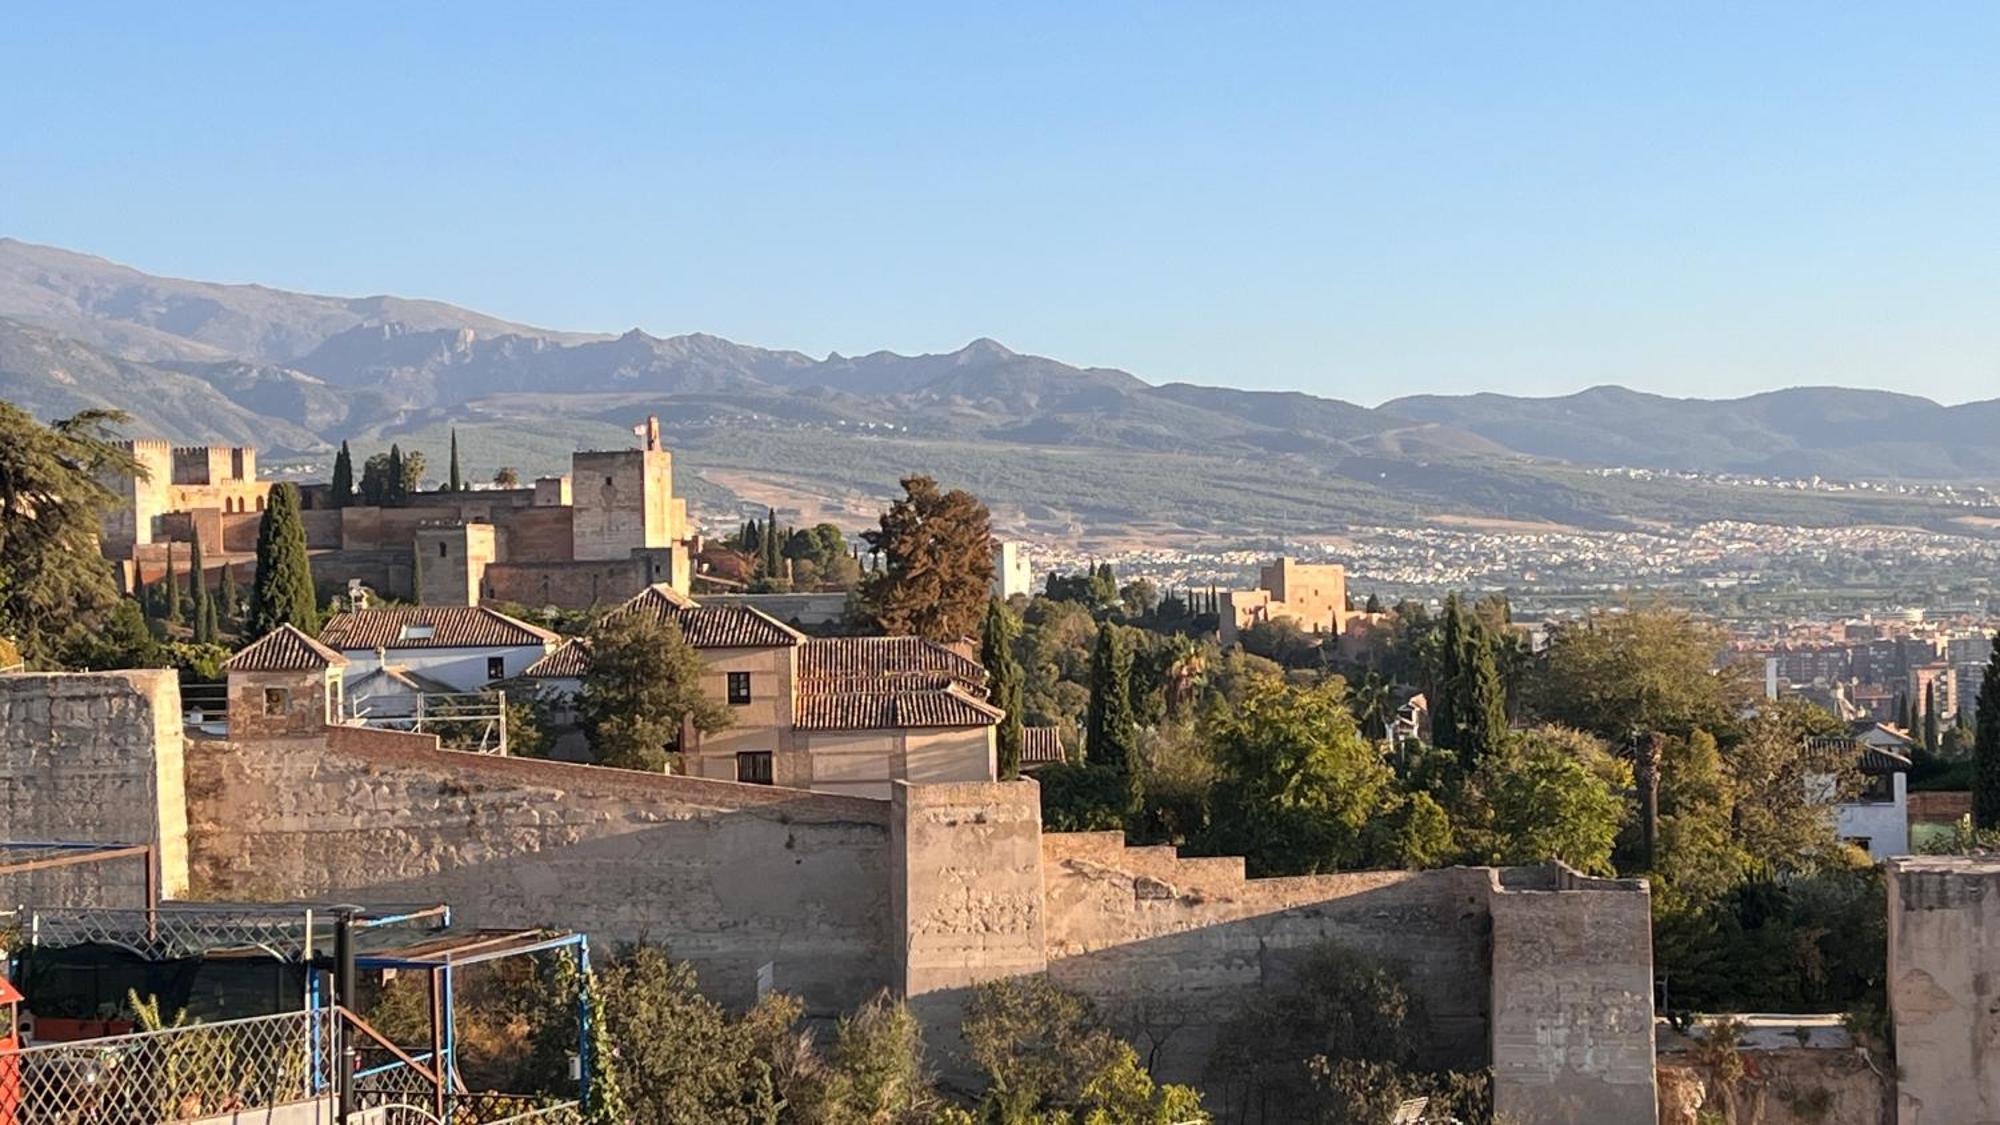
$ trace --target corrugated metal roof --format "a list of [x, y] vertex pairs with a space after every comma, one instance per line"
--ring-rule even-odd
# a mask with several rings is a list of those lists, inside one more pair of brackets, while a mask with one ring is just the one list
[[346, 665], [348, 661], [346, 657], [287, 623], [230, 657], [223, 665], [224, 671], [241, 672], [304, 671]]
[[1065, 756], [1058, 729], [1051, 726], [1031, 726], [1023, 728], [1021, 765], [1039, 765], [1065, 761]]
[[554, 645], [562, 639], [558, 635], [483, 606], [418, 606], [358, 610], [335, 615], [321, 631], [320, 642], [337, 649], [350, 651], [379, 649], [520, 647]]

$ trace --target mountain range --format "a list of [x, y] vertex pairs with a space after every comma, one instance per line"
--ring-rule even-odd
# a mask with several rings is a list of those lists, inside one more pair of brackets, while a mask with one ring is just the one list
[[[1123, 370], [1072, 366], [981, 339], [944, 355], [811, 356], [701, 335], [593, 334], [541, 330], [438, 302], [386, 297], [341, 298], [161, 277], [71, 251], [0, 238], [0, 396], [46, 418], [104, 405], [130, 412], [134, 434], [260, 445], [267, 465], [293, 458], [324, 465], [326, 451], [345, 438], [361, 449], [433, 441], [442, 427], [463, 427], [473, 473], [507, 462], [526, 473], [558, 469], [574, 445], [615, 443], [644, 412], [657, 413], [695, 465], [814, 487], [814, 474], [866, 492], [894, 485], [896, 450], [909, 456], [903, 470], [1004, 478], [1009, 458], [1056, 457], [1089, 495], [1050, 495], [1001, 480], [973, 481], [1026, 509], [1038, 505], [1074, 518], [1192, 523], [1166, 488], [1151, 498], [1106, 504], [1111, 483], [1156, 457], [1158, 473], [1199, 474], [1255, 527], [1280, 531], [1314, 521], [1299, 505], [1323, 507], [1327, 524], [1370, 511], [1406, 508], [1593, 522], [1635, 517], [1581, 471], [1609, 465], [1713, 473], [1964, 482], [2000, 480], [2000, 400], [1948, 407], [1918, 396], [1828, 387], [1799, 388], [1727, 400], [1677, 399], [1606, 386], [1552, 399], [1489, 394], [1403, 397], [1372, 408], [1314, 395], [1147, 382]], [[1269, 506], [1242, 493], [1273, 492]]]

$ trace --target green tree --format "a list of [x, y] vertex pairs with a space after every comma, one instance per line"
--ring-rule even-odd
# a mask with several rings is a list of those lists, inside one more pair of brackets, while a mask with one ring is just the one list
[[864, 598], [877, 624], [889, 634], [921, 636], [934, 641], [951, 642], [972, 635], [985, 611], [992, 571], [990, 515], [984, 505], [964, 490], [943, 491], [928, 476], [912, 476], [901, 481], [906, 494], [881, 515], [879, 528], [862, 536], [883, 564], [864, 584]]
[[242, 610], [242, 594], [235, 579], [233, 566], [226, 559], [220, 569], [217, 597], [219, 617], [234, 622]]
[[392, 443], [386, 462], [386, 502], [393, 505], [402, 505], [407, 499], [407, 477], [403, 453], [398, 444]]
[[1733, 833], [1742, 849], [1769, 870], [1783, 876], [1839, 861], [1842, 846], [1835, 831], [1832, 806], [1856, 793], [1860, 780], [1857, 762], [1809, 761], [1803, 752], [1809, 738], [1844, 736], [1844, 724], [1825, 710], [1799, 699], [1785, 699], [1761, 707], [1723, 758], [1735, 793]]
[[1506, 691], [1498, 666], [1495, 639], [1475, 616], [1465, 631], [1465, 652], [1460, 662], [1460, 683], [1455, 695], [1459, 728], [1457, 747], [1464, 767], [1468, 772], [1476, 768], [1481, 761], [1504, 743], [1509, 729]]
[[193, 638], [196, 643], [215, 643], [218, 625], [216, 610], [207, 587], [199, 526], [193, 529], [190, 553], [190, 585]]
[[996, 598], [989, 601], [983, 637], [982, 660], [989, 677], [990, 701], [1007, 713], [996, 729], [996, 749], [999, 776], [1003, 779], [1018, 778], [1024, 734], [1024, 674], [1013, 650], [1021, 628], [1018, 621], [1004, 603]]
[[348, 444], [344, 439], [334, 461], [331, 482], [331, 503], [334, 508], [343, 508], [353, 504], [355, 497], [355, 487], [352, 457]]
[[454, 426], [450, 432], [449, 474], [446, 490], [453, 493], [465, 491], [465, 487], [461, 472], [458, 443]]
[[1721, 736], [1735, 728], [1738, 714], [1755, 696], [1740, 664], [1717, 664], [1727, 648], [1728, 638], [1720, 629], [1674, 609], [1641, 607], [1618, 613], [1600, 613], [1557, 630], [1551, 638], [1545, 670], [1534, 691], [1533, 709], [1544, 719], [1588, 731], [1622, 745], [1636, 731], [1658, 731], [1680, 736], [1701, 728]]
[[1344, 686], [1337, 678], [1311, 687], [1293, 687], [1273, 678], [1251, 679], [1236, 707], [1211, 709], [1203, 719], [1203, 736], [1218, 767], [1218, 778], [1211, 795], [1212, 819], [1195, 848], [1209, 855], [1243, 855], [1252, 875], [1319, 873], [1362, 864], [1369, 859], [1367, 831], [1392, 794], [1393, 773], [1375, 747], [1362, 738], [1346, 705]]
[[1061, 989], [1044, 975], [1001, 979], [975, 986], [966, 1007], [961, 1031], [970, 1057], [988, 1081], [981, 1119], [1000, 1125], [1029, 1125], [1072, 1121], [1125, 1125], [1170, 1125], [1208, 1121], [1196, 1092], [1184, 1087], [1155, 1085], [1130, 1045], [1111, 1033], [1087, 997]]
[[629, 769], [660, 771], [670, 763], [667, 748], [680, 742], [684, 724], [705, 735], [725, 728], [734, 720], [728, 708], [700, 691], [702, 664], [696, 650], [685, 642], [678, 624], [638, 613], [614, 614], [599, 622], [589, 634], [590, 660], [578, 699], [578, 717], [599, 763]]
[[164, 583], [164, 604], [161, 619], [167, 626], [177, 626], [183, 623], [186, 603], [180, 585], [173, 540], [168, 540], [164, 543], [166, 556]]
[[385, 506], [393, 503], [395, 486], [392, 482], [400, 479], [400, 464], [392, 465], [390, 455], [386, 453], [379, 453], [371, 456], [364, 462], [359, 492], [364, 502], [371, 506]]
[[68, 653], [69, 662], [85, 670], [105, 670], [159, 667], [164, 663], [164, 655], [137, 600], [133, 598], [120, 598], [97, 634], [72, 645]]
[[256, 571], [251, 592], [251, 602], [244, 630], [247, 639], [259, 639], [286, 622], [311, 635], [318, 633], [320, 615], [308, 557], [297, 487], [284, 481], [271, 488], [259, 528]]
[[518, 472], [514, 467], [504, 466], [495, 472], [491, 482], [497, 487], [503, 489], [513, 489], [520, 486], [520, 480]]
[[1936, 684], [1934, 680], [1926, 684], [1924, 697], [1923, 736], [1924, 749], [1934, 757], [1940, 751], [1941, 734], [1936, 697]]
[[1368, 595], [1364, 608], [1364, 612], [1370, 614], [1380, 614], [1384, 612], [1384, 607], [1377, 593], [1372, 592]]
[[426, 459], [421, 450], [414, 449], [402, 455], [399, 490], [398, 494], [399, 502], [406, 503], [415, 495], [421, 491], [421, 483], [426, 467]]
[[1431, 687], [1429, 695], [1433, 743], [1439, 748], [1456, 751], [1460, 749], [1461, 731], [1460, 697], [1464, 686], [1463, 663], [1466, 650], [1466, 623], [1461, 602], [1456, 592], [1447, 595], [1436, 642], [1435, 669], [1430, 679]]
[[1554, 859], [1586, 872], [1610, 875], [1612, 848], [1627, 812], [1622, 792], [1630, 783], [1629, 767], [1611, 757], [1593, 740], [1571, 738], [1545, 730], [1523, 733], [1487, 759], [1477, 781], [1491, 807], [1494, 847], [1489, 861], [1500, 864], [1532, 864]]
[[1131, 699], [1132, 653], [1119, 627], [1107, 624], [1099, 629], [1091, 662], [1090, 695], [1084, 749], [1088, 762], [1115, 770], [1136, 798], [1140, 775], [1138, 735]]
[[1996, 634], [1992, 651], [1982, 677], [1977, 706], [1977, 716], [1974, 746], [1975, 778], [1973, 797], [1973, 816], [1975, 827], [1982, 829], [2000, 829], [2000, 634]]

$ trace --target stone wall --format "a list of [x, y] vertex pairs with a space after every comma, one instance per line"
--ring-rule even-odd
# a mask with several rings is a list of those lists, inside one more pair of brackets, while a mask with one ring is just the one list
[[1172, 847], [1126, 847], [1119, 832], [1047, 834], [1042, 837], [1048, 972], [1060, 983], [1091, 995], [1145, 1053], [1157, 1045], [1156, 1061], [1163, 1078], [1199, 1082], [1220, 1027], [1256, 988], [1283, 987], [1307, 951], [1327, 939], [1400, 966], [1425, 1002], [1435, 1034], [1429, 1063], [1475, 1070], [1486, 1062], [1490, 871], [1483, 869], [1360, 872], [1288, 878], [1247, 879], [1242, 858], [1181, 858]]
[[1742, 1074], [1726, 1082], [1711, 1060], [1698, 1050], [1660, 1051], [1658, 1077], [1660, 1096], [1659, 1125], [1704, 1125], [1705, 1121], [1728, 1121], [1736, 1125], [1889, 1125], [1894, 1120], [1894, 1071], [1858, 1049], [1791, 1048], [1741, 1050], [1734, 1055]]
[[447, 900], [464, 925], [572, 926], [605, 943], [657, 941], [696, 965], [705, 988], [730, 1004], [754, 1000], [761, 968], [774, 988], [799, 993], [816, 1014], [847, 1010], [890, 982], [888, 804], [769, 788], [438, 750], [415, 738], [353, 738], [342, 732], [331, 738], [193, 745], [189, 760], [189, 818], [197, 885], [205, 896], [251, 900], [290, 897], [385, 903]]
[[512, 602], [535, 606], [550, 605], [580, 609], [614, 604], [634, 595], [647, 584], [645, 566], [638, 560], [630, 558], [576, 562], [497, 562], [485, 568], [483, 599]]
[[[163, 896], [185, 893], [188, 881], [183, 784], [183, 741], [178, 684], [174, 672], [149, 670], [82, 674], [0, 674], [0, 840], [141, 844], [158, 842], [156, 864]], [[8, 905], [124, 905], [143, 900], [145, 869], [132, 860], [71, 866], [10, 878], [3, 888]]]
[[1898, 857], [1887, 862], [1888, 988], [1897, 1057], [1902, 1072], [1897, 1101], [1898, 1125], [1938, 1125], [2000, 1121], [2000, 1058], [1988, 1058], [2000, 1050], [2000, 858], [1940, 857]]
[[1491, 1039], [1496, 1113], [1512, 1114], [1524, 1121], [1654, 1121], [1657, 1111], [1654, 1064], [1654, 1025], [1650, 898], [1643, 880], [1594, 879], [1555, 867], [1486, 872], [1497, 884], [1491, 897]]

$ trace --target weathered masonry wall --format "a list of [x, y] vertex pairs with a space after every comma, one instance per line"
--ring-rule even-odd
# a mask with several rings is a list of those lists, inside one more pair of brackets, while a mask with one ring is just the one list
[[696, 964], [704, 988], [726, 1002], [748, 1003], [760, 984], [800, 994], [815, 1012], [845, 1011], [890, 982], [888, 805], [876, 802], [761, 787], [436, 750], [409, 736], [349, 738], [194, 745], [189, 761], [190, 828], [198, 889], [207, 896], [241, 899], [304, 897], [369, 902], [448, 901], [467, 925], [567, 925], [608, 943], [649, 940]]
[[1522, 1121], [1653, 1121], [1657, 1115], [1650, 901], [1644, 880], [1594, 879], [1553, 865], [1537, 869], [1486, 870], [1495, 883], [1491, 897], [1491, 1035], [1496, 1115], [1509, 1114]]
[[1900, 1075], [1896, 1121], [1901, 1125], [1940, 1125], [2000, 1121], [2000, 858], [1940, 857], [1898, 857], [1887, 861], [1888, 990]]
[[1468, 1068], [1483, 1066], [1487, 1055], [1489, 869], [1361, 872], [1288, 878], [1246, 879], [1242, 858], [1179, 858], [1172, 847], [1126, 847], [1119, 832], [1043, 835], [1048, 972], [1060, 983], [1088, 994], [1147, 1052], [1158, 1044], [1157, 1067], [1167, 1081], [1200, 1081], [1219, 1028], [1258, 988], [1284, 987], [1309, 949], [1328, 939], [1401, 966], [1426, 1003], [1435, 1036], [1432, 1063]]
[[[163, 896], [184, 893], [188, 882], [183, 785], [183, 742], [178, 685], [174, 672], [152, 670], [85, 674], [0, 674], [0, 840], [142, 844], [159, 841], [156, 863]], [[79, 865], [10, 877], [0, 887], [5, 905], [134, 905], [143, 901], [145, 872], [138, 860]]]

